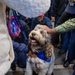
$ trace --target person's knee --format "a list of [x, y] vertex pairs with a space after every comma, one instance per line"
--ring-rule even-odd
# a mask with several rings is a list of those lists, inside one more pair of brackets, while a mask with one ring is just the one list
[[19, 67], [24, 68], [26, 67], [26, 64], [27, 56], [25, 52], [19, 52], [18, 56], [18, 60], [17, 63]]

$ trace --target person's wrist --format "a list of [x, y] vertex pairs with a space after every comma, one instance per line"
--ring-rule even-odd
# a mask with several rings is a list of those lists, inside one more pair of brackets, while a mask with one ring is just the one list
[[48, 33], [52, 34], [56, 33], [56, 29], [54, 27], [53, 29], [49, 29]]

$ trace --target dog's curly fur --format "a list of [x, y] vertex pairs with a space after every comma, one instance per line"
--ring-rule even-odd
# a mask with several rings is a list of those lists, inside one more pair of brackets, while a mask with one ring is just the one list
[[[42, 26], [38, 25], [34, 28], [35, 29], [31, 31], [29, 35], [29, 44], [31, 49], [33, 53], [37, 52], [41, 50], [44, 50], [45, 52], [46, 59], [47, 58], [53, 58], [51, 59], [52, 61], [51, 62], [47, 62], [43, 60], [41, 60], [40, 58], [36, 57], [36, 58], [31, 57], [33, 58], [29, 57], [27, 62], [26, 71], [25, 75], [32, 75], [32, 70], [36, 71], [38, 74], [39, 75], [47, 75], [45, 74], [51, 75], [52, 71], [53, 73], [54, 59], [54, 54], [53, 50], [54, 50], [53, 46], [51, 44], [50, 40], [50, 36], [45, 29], [42, 28]], [[42, 64], [37, 64], [37, 62], [40, 62]]]
[[[43, 48], [41, 49], [45, 50], [45, 54], [48, 59], [49, 57], [50, 59], [53, 48], [53, 45], [52, 47], [50, 40], [50, 36], [47, 32], [47, 31], [43, 29], [40, 25], [37, 25], [34, 30], [33, 29], [29, 35], [29, 43], [33, 52], [37, 52], [36, 51], [40, 49], [38, 48]], [[34, 40], [38, 41], [35, 43], [35, 41], [33, 43], [32, 40]]]

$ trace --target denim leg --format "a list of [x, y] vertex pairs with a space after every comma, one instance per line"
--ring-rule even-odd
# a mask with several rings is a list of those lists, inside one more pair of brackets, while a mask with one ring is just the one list
[[62, 39], [61, 45], [62, 43], [62, 49], [66, 51], [65, 52], [67, 51], [69, 43], [70, 37], [70, 32], [66, 32], [61, 34], [62, 36], [61, 41]]
[[18, 59], [17, 63], [19, 67], [24, 68], [26, 67], [26, 63], [27, 57], [26, 53], [23, 51], [19, 52], [18, 53]]
[[75, 75], [75, 69], [73, 73], [72, 75]]
[[75, 30], [72, 30], [71, 33], [70, 40], [68, 48], [68, 59], [71, 61], [75, 59]]

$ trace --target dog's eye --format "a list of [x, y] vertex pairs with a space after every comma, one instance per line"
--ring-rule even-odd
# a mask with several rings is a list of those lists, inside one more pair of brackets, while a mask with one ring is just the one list
[[40, 31], [41, 35], [43, 32], [44, 31]]
[[37, 29], [34, 30], [37, 31]]

